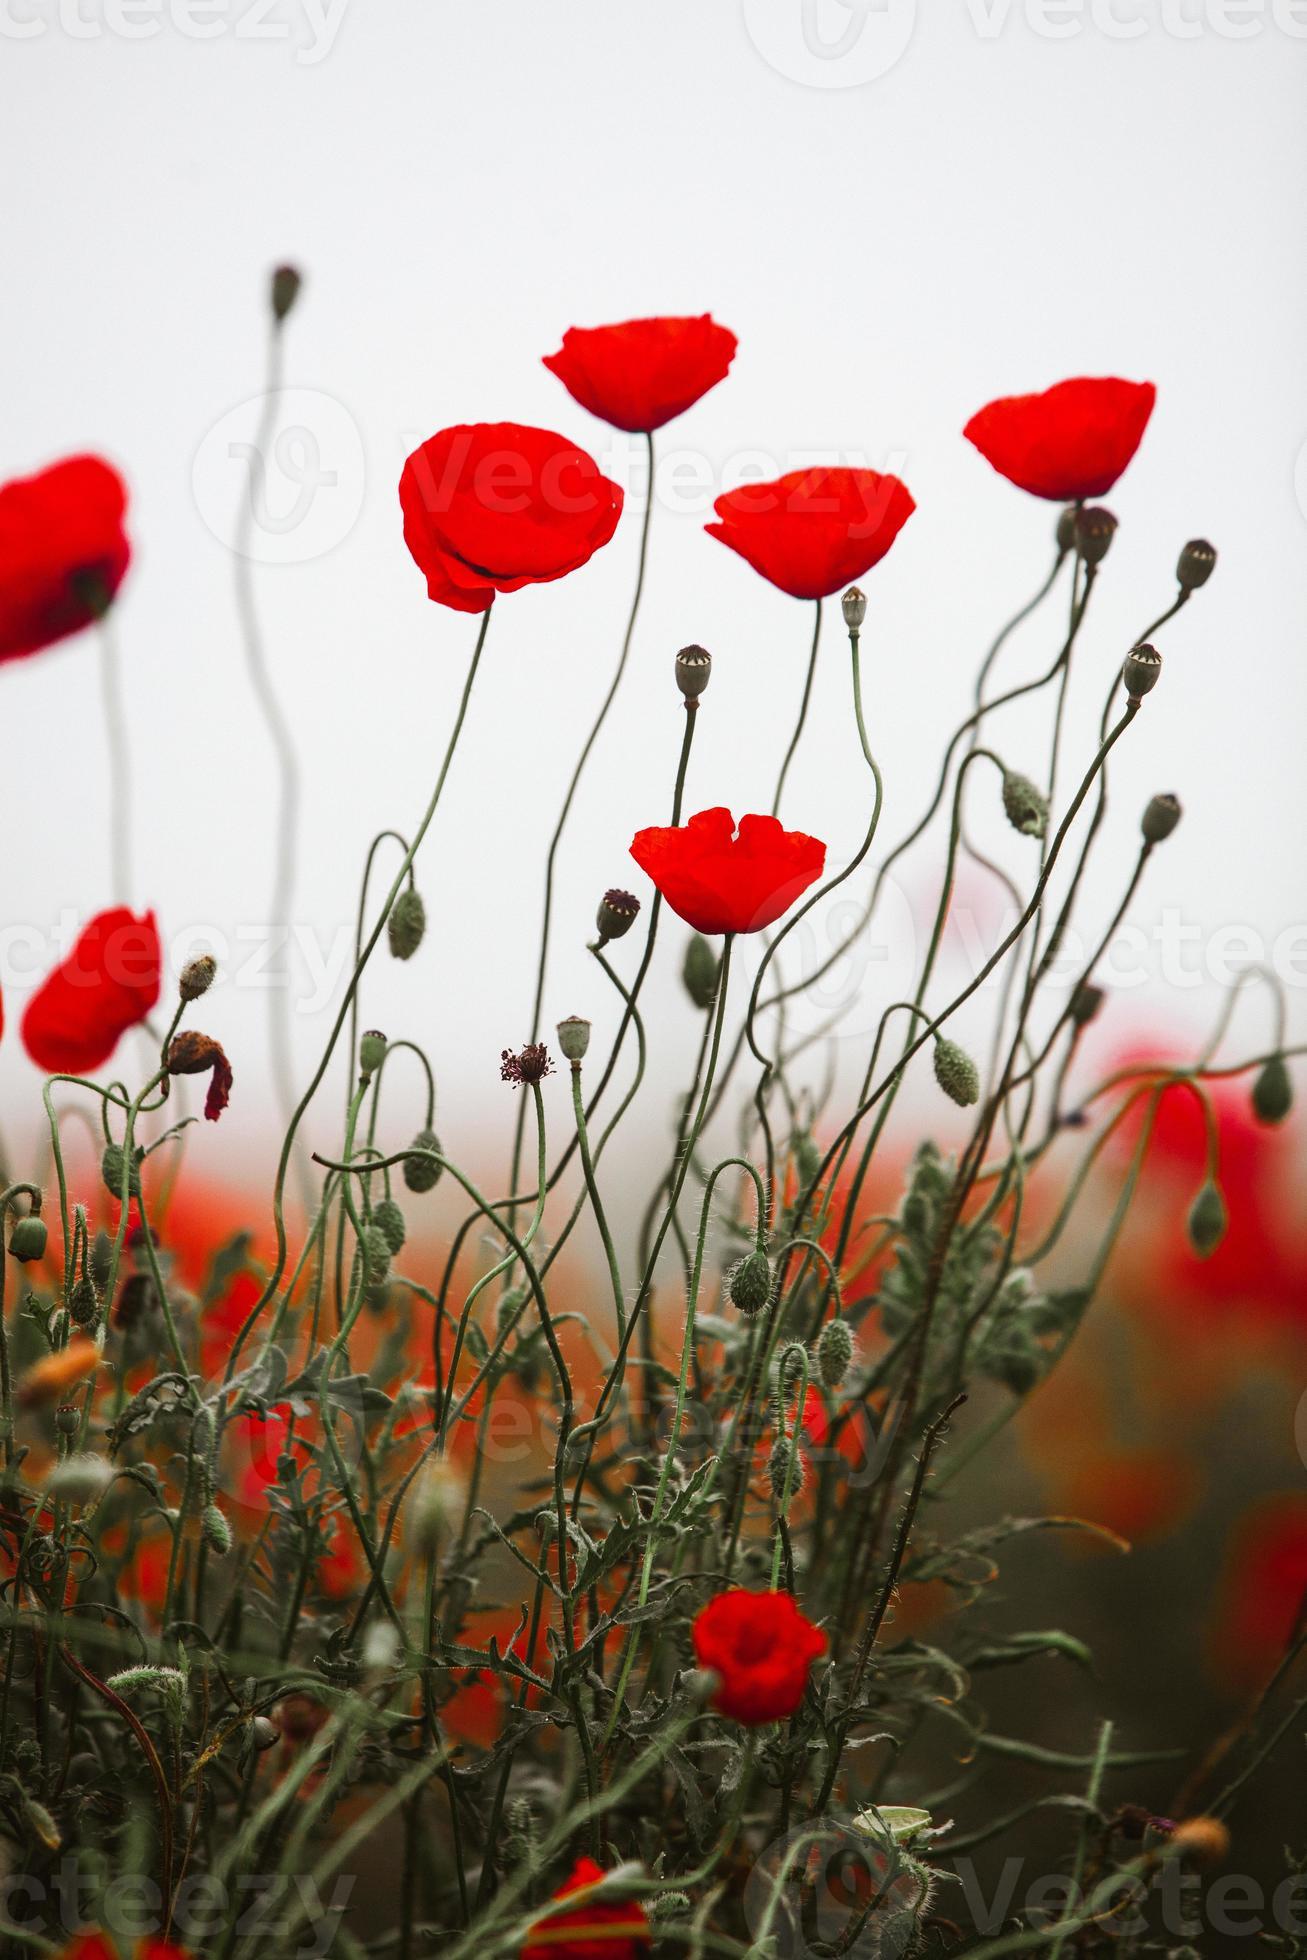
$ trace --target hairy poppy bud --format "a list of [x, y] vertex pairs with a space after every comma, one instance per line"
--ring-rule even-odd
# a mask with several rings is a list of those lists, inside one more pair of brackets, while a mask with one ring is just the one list
[[856, 585], [852, 585], [844, 592], [841, 603], [843, 615], [846, 626], [850, 632], [857, 632], [865, 621], [867, 602], [865, 593]]
[[250, 1742], [256, 1751], [262, 1752], [276, 1745], [281, 1739], [281, 1731], [274, 1722], [264, 1715], [257, 1715], [251, 1721], [249, 1727]]
[[1162, 658], [1159, 652], [1149, 644], [1144, 643], [1134, 647], [1127, 656], [1122, 669], [1122, 681], [1131, 702], [1139, 702], [1158, 682], [1162, 666]]
[[387, 1038], [380, 1030], [366, 1030], [360, 1038], [358, 1056], [360, 1072], [365, 1076], [371, 1076], [381, 1066], [387, 1052], [388, 1044]]
[[716, 998], [719, 970], [719, 962], [708, 941], [696, 932], [688, 943], [682, 970], [683, 983], [694, 1005], [705, 1011], [712, 1006]]
[[1002, 783], [1002, 798], [1004, 811], [1013, 827], [1021, 834], [1041, 839], [1046, 833], [1049, 813], [1047, 799], [1027, 777], [1016, 772], [1005, 770]]
[[567, 1061], [575, 1064], [583, 1060], [588, 1049], [591, 1027], [589, 1020], [578, 1016], [569, 1016], [557, 1024], [557, 1033], [560, 1050]]
[[1075, 543], [1077, 512], [1075, 505], [1067, 505], [1060, 511], [1057, 521], [1055, 538], [1058, 551], [1063, 554], [1072, 549]]
[[1189, 1212], [1187, 1227], [1190, 1243], [1200, 1258], [1207, 1258], [1214, 1252], [1224, 1238], [1228, 1221], [1226, 1207], [1219, 1188], [1210, 1178], [1203, 1185]]
[[1217, 557], [1216, 549], [1206, 539], [1192, 539], [1185, 544], [1179, 555], [1176, 570], [1177, 583], [1186, 591], [1196, 590], [1206, 583], [1214, 569]]
[[232, 1545], [232, 1533], [227, 1519], [216, 1503], [210, 1502], [203, 1511], [201, 1521], [201, 1532], [204, 1542], [217, 1557], [224, 1557], [230, 1552]]
[[823, 1328], [817, 1347], [817, 1366], [822, 1381], [829, 1388], [837, 1387], [843, 1380], [851, 1364], [854, 1348], [853, 1335], [847, 1323], [840, 1319], [832, 1319]]
[[959, 1045], [946, 1038], [937, 1036], [934, 1053], [934, 1070], [937, 1082], [946, 1095], [960, 1107], [969, 1107], [979, 1100], [980, 1086], [978, 1070], [973, 1060]]
[[391, 1198], [384, 1198], [373, 1209], [372, 1222], [382, 1234], [392, 1255], [398, 1254], [406, 1240], [406, 1225], [403, 1213], [397, 1202]]
[[801, 1453], [793, 1447], [790, 1439], [783, 1435], [778, 1437], [769, 1454], [767, 1470], [774, 1501], [779, 1505], [793, 1499], [801, 1491], [804, 1481], [804, 1467]]
[[1180, 821], [1182, 810], [1178, 798], [1169, 792], [1153, 796], [1146, 807], [1141, 820], [1141, 832], [1144, 839], [1150, 846], [1161, 842], [1171, 835]]
[[193, 959], [184, 966], [179, 978], [179, 994], [182, 1001], [191, 1002], [201, 997], [211, 986], [216, 975], [217, 965], [213, 956], [206, 954]]
[[728, 1285], [729, 1298], [734, 1306], [746, 1316], [753, 1316], [765, 1307], [770, 1297], [772, 1286], [772, 1275], [769, 1261], [764, 1251], [756, 1250], [736, 1263], [731, 1273]]
[[1068, 1009], [1069, 1018], [1077, 1028], [1087, 1027], [1097, 1017], [1105, 997], [1103, 989], [1089, 982], [1082, 982], [1073, 990]]
[[101, 1301], [95, 1285], [91, 1278], [83, 1276], [69, 1290], [66, 1303], [69, 1316], [76, 1325], [85, 1331], [92, 1330], [98, 1321], [101, 1309]]
[[640, 910], [640, 901], [632, 894], [620, 888], [611, 888], [604, 893], [597, 910], [596, 923], [600, 946], [621, 937], [629, 930]]
[[279, 326], [291, 311], [297, 299], [302, 283], [302, 276], [294, 266], [283, 264], [275, 268], [271, 277], [270, 298], [274, 319]]
[[81, 1412], [76, 1404], [62, 1404], [57, 1407], [55, 1414], [55, 1426], [58, 1433], [65, 1435], [74, 1435], [80, 1424]]
[[374, 1284], [385, 1277], [389, 1270], [391, 1251], [385, 1232], [379, 1225], [373, 1223], [364, 1226], [360, 1236], [360, 1248], [366, 1261], [370, 1283]]
[[48, 1235], [46, 1225], [38, 1214], [28, 1214], [16, 1220], [10, 1233], [9, 1253], [18, 1262], [26, 1264], [42, 1259], [45, 1254]]
[[[424, 1193], [430, 1191], [438, 1181], [443, 1167], [429, 1156], [410, 1157], [405, 1158], [403, 1166], [403, 1181], [411, 1192]], [[432, 1128], [423, 1128], [417, 1132], [410, 1147], [414, 1151], [440, 1153], [440, 1141]]]
[[1101, 506], [1090, 506], [1080, 510], [1076, 524], [1076, 542], [1079, 553], [1086, 566], [1095, 567], [1103, 561], [1111, 545], [1118, 521], [1109, 510]]
[[393, 957], [406, 961], [416, 952], [424, 937], [426, 926], [425, 904], [416, 888], [410, 885], [403, 890], [396, 899], [388, 917], [387, 930], [389, 949]]
[[702, 646], [691, 644], [680, 649], [675, 658], [675, 674], [678, 687], [687, 701], [695, 699], [703, 693], [710, 681], [712, 661], [710, 653]]
[[1282, 1122], [1290, 1112], [1293, 1100], [1293, 1091], [1290, 1073], [1282, 1056], [1274, 1056], [1264, 1064], [1254, 1081], [1252, 1092], [1252, 1105], [1255, 1116], [1262, 1123], [1272, 1125]]

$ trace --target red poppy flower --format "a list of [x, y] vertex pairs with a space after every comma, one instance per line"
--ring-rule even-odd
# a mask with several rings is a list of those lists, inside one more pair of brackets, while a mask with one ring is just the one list
[[624, 431], [650, 433], [684, 411], [726, 376], [737, 348], [736, 335], [704, 316], [646, 318], [591, 329], [569, 328], [558, 352], [543, 358], [543, 364], [558, 376], [575, 400], [591, 412]]
[[820, 467], [786, 473], [774, 481], [746, 485], [718, 497], [714, 506], [719, 521], [705, 527], [781, 590], [797, 598], [815, 600], [844, 589], [883, 558], [915, 508], [914, 499], [899, 478], [869, 470]]
[[825, 844], [803, 833], [786, 831], [774, 816], [744, 815], [737, 830], [730, 811], [720, 807], [697, 813], [682, 827], [649, 827], [636, 834], [630, 852], [675, 912], [696, 930], [709, 934], [754, 932], [773, 924], [824, 870]]
[[1136, 452], [1157, 398], [1155, 385], [1112, 378], [1078, 378], [1060, 382], [1043, 393], [999, 399], [983, 407], [968, 422], [963, 433], [1002, 476], [1029, 493], [1062, 503], [1099, 497], [1109, 492]]
[[[93, 1932], [76, 1938], [61, 1950], [59, 1960], [120, 1960], [120, 1949], [101, 1932]], [[190, 1960], [187, 1951], [167, 1941], [147, 1937], [134, 1944], [130, 1950], [132, 1960]]]
[[157, 1002], [160, 990], [161, 949], [153, 910], [138, 918], [128, 908], [118, 907], [99, 914], [86, 925], [69, 955], [52, 971], [30, 999], [22, 1020], [22, 1039], [32, 1061], [49, 1073], [89, 1074], [109, 1059], [123, 1033], [144, 1019]]
[[580, 567], [613, 535], [623, 506], [623, 490], [603, 476], [593, 458], [555, 433], [512, 423], [460, 425], [440, 431], [407, 457], [399, 485], [405, 543], [426, 580], [430, 599], [465, 612], [485, 612], [497, 593], [557, 579]]
[[[636, 1945], [648, 1944], [651, 1938], [647, 1915], [637, 1902], [608, 1903], [595, 1900], [569, 1912], [553, 1915], [535, 1925], [522, 1948], [520, 1960], [636, 1960]], [[604, 1878], [602, 1867], [589, 1857], [578, 1859], [569, 1878], [552, 1897], [562, 1899]], [[568, 1932], [576, 1932], [578, 1938], [567, 1938]]]
[[92, 622], [116, 593], [130, 561], [130, 546], [122, 526], [127, 494], [121, 477], [107, 462], [89, 454], [65, 459], [32, 476], [0, 486], [0, 662], [29, 655], [74, 634]]
[[792, 1716], [802, 1701], [812, 1661], [826, 1651], [826, 1636], [808, 1619], [789, 1594], [735, 1589], [717, 1594], [696, 1616], [691, 1632], [699, 1666], [712, 1670], [722, 1679], [713, 1705], [729, 1717], [752, 1726]]
[[1215, 1657], [1229, 1673], [1245, 1680], [1264, 1678], [1280, 1660], [1307, 1605], [1307, 1503], [1300, 1492], [1271, 1495], [1245, 1510], [1232, 1531], [1214, 1639]]

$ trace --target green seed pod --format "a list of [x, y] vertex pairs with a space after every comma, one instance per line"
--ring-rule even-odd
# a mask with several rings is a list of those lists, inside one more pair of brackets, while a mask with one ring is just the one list
[[944, 1037], [937, 1037], [934, 1052], [934, 1070], [937, 1082], [946, 1095], [960, 1107], [970, 1107], [978, 1101], [980, 1093], [979, 1075], [975, 1062], [959, 1045]]
[[275, 322], [280, 325], [292, 310], [302, 286], [302, 276], [296, 268], [287, 264], [276, 266], [272, 274], [270, 286], [270, 303]]
[[805, 1474], [801, 1451], [794, 1450], [791, 1464], [792, 1439], [781, 1435], [770, 1450], [767, 1467], [768, 1477], [774, 1501], [779, 1505], [787, 1500], [791, 1501], [802, 1490]]
[[84, 1276], [74, 1283], [67, 1296], [66, 1305], [70, 1318], [80, 1329], [89, 1330], [97, 1324], [101, 1310], [101, 1299], [94, 1283], [89, 1277]]
[[860, 630], [865, 620], [867, 607], [866, 594], [856, 585], [852, 585], [844, 592], [841, 602], [842, 612], [846, 627], [851, 633]]
[[29, 1214], [16, 1220], [10, 1233], [9, 1253], [17, 1261], [24, 1264], [40, 1260], [45, 1256], [48, 1233], [44, 1222], [37, 1214]]
[[1145, 643], [1133, 647], [1123, 663], [1122, 681], [1131, 702], [1138, 702], [1154, 688], [1160, 678], [1162, 667], [1162, 657], [1154, 647]]
[[385, 1278], [389, 1270], [391, 1251], [385, 1232], [378, 1224], [365, 1225], [360, 1236], [360, 1248], [366, 1261], [370, 1285], [374, 1285]]
[[716, 997], [720, 962], [708, 942], [701, 934], [695, 933], [688, 943], [682, 969], [683, 983], [694, 1005], [704, 1011], [712, 1006]]
[[[443, 1167], [429, 1158], [407, 1157], [403, 1165], [403, 1180], [409, 1190], [416, 1193], [430, 1192], [439, 1180]], [[417, 1132], [410, 1147], [414, 1150], [439, 1153], [441, 1148], [438, 1137], [432, 1128], [423, 1128]]]
[[588, 1049], [591, 1027], [589, 1020], [578, 1016], [569, 1016], [557, 1024], [557, 1034], [560, 1051], [569, 1062], [577, 1063], [584, 1059]]
[[1067, 505], [1060, 512], [1057, 521], [1055, 536], [1058, 551], [1063, 554], [1072, 549], [1075, 543], [1077, 512], [1075, 505]]
[[380, 1230], [392, 1255], [398, 1254], [404, 1245], [406, 1236], [406, 1224], [402, 1210], [394, 1198], [384, 1198], [374, 1208], [372, 1216], [374, 1225]]
[[205, 954], [185, 964], [179, 977], [179, 995], [184, 1002], [192, 1002], [207, 992], [216, 975], [216, 961], [212, 955]]
[[1141, 820], [1141, 832], [1144, 839], [1150, 846], [1165, 840], [1176, 828], [1183, 813], [1178, 798], [1168, 792], [1152, 797], [1146, 807]]
[[1177, 583], [1186, 591], [1196, 590], [1205, 585], [1215, 567], [1217, 556], [1216, 548], [1204, 539], [1194, 539], [1187, 542], [1180, 552], [1176, 570]]
[[819, 1375], [826, 1387], [835, 1388], [843, 1381], [851, 1364], [854, 1348], [853, 1335], [847, 1323], [840, 1319], [831, 1319], [823, 1328], [817, 1347], [817, 1362]]
[[1252, 1090], [1252, 1106], [1256, 1118], [1264, 1124], [1275, 1125], [1286, 1119], [1292, 1107], [1293, 1091], [1290, 1073], [1282, 1056], [1274, 1056], [1265, 1063], [1255, 1079]]
[[1224, 1238], [1228, 1222], [1227, 1210], [1220, 1190], [1216, 1183], [1209, 1179], [1200, 1190], [1189, 1212], [1187, 1227], [1190, 1243], [1200, 1258], [1207, 1258], [1214, 1252]]
[[[124, 1152], [120, 1145], [111, 1143], [106, 1146], [101, 1158], [101, 1176], [106, 1187], [115, 1198], [121, 1198], [124, 1173]], [[140, 1197], [139, 1168], [141, 1153], [138, 1147], [133, 1153], [133, 1161], [128, 1172], [128, 1197]]]
[[387, 921], [387, 930], [389, 949], [393, 957], [406, 961], [414, 954], [422, 942], [426, 928], [426, 912], [424, 902], [419, 892], [411, 885], [401, 891], [392, 908]]
[[55, 1411], [55, 1425], [57, 1432], [63, 1435], [72, 1435], [76, 1433], [80, 1424], [81, 1413], [76, 1404], [62, 1404]]
[[1088, 982], [1081, 982], [1074, 990], [1068, 1008], [1069, 1018], [1078, 1029], [1087, 1026], [1097, 1017], [1105, 997], [1103, 989]]
[[680, 648], [675, 658], [675, 675], [677, 684], [686, 701], [697, 699], [705, 691], [711, 676], [712, 659], [708, 651], [697, 643]]
[[204, 1509], [201, 1522], [201, 1531], [204, 1542], [217, 1557], [224, 1557], [230, 1552], [232, 1545], [232, 1535], [229, 1523], [218, 1505], [211, 1501]]
[[359, 1044], [359, 1067], [364, 1076], [372, 1076], [382, 1064], [388, 1048], [387, 1038], [381, 1031], [373, 1029], [363, 1032]]
[[623, 936], [634, 922], [640, 910], [640, 901], [632, 894], [620, 888], [611, 888], [603, 894], [596, 913], [596, 924], [600, 947]]
[[1046, 835], [1049, 811], [1046, 798], [1028, 778], [1016, 772], [1004, 770], [1002, 792], [1003, 807], [1010, 823], [1021, 834], [1035, 838], [1042, 838]]
[[1099, 506], [1090, 506], [1079, 510], [1075, 529], [1076, 541], [1080, 556], [1087, 566], [1096, 567], [1106, 557], [1119, 522], [1107, 508]]
[[767, 1305], [772, 1289], [772, 1273], [767, 1255], [760, 1248], [739, 1261], [732, 1270], [728, 1284], [729, 1297], [733, 1305], [746, 1316], [753, 1316]]

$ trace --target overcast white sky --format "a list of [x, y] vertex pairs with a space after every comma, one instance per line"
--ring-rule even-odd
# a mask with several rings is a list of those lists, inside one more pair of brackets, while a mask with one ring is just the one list
[[[625, 855], [634, 828], [664, 819], [680, 726], [670, 655], [691, 638], [715, 653], [687, 801], [766, 809], [801, 687], [809, 616], [701, 533], [713, 490], [765, 462], [768, 474], [818, 456], [896, 469], [920, 508], [869, 585], [869, 718], [887, 782], [886, 840], [916, 819], [988, 638], [1044, 574], [1054, 513], [1000, 481], [959, 435], [977, 405], [1082, 372], [1155, 379], [1159, 404], [1139, 456], [1110, 500], [1122, 523], [1084, 634], [1066, 769], [1087, 758], [1107, 676], [1170, 593], [1177, 546], [1203, 533], [1220, 547], [1218, 574], [1163, 640], [1167, 673], [1120, 758], [1110, 835], [1089, 890], [1091, 917], [1109, 913], [1132, 860], [1139, 808], [1156, 788], [1180, 793], [1187, 816], [1155, 863], [1132, 917], [1148, 929], [1167, 906], [1194, 984], [1163, 978], [1158, 943], [1128, 1011], [1170, 1020], [1210, 1014], [1212, 934], [1248, 927], [1303, 997], [1303, 832], [1307, 502], [1307, 281], [1300, 241], [1307, 159], [1307, 6], [1123, 1], [1108, 7], [893, 0], [867, 11], [791, 0], [479, 0], [305, 1], [0, 0], [5, 477], [88, 445], [110, 454], [130, 479], [137, 559], [118, 611], [136, 773], [137, 900], [154, 904], [169, 938], [208, 929], [233, 949], [203, 1021], [228, 1042], [238, 1081], [232, 1112], [205, 1149], [246, 1165], [269, 1107], [262, 992], [238, 971], [267, 912], [272, 757], [243, 671], [228, 542], [262, 378], [266, 270], [289, 257], [307, 277], [286, 337], [285, 473], [273, 472], [256, 582], [276, 685], [296, 720], [307, 776], [297, 919], [339, 971], [369, 837], [414, 824], [428, 793], [477, 622], [432, 606], [402, 544], [395, 487], [405, 451], [449, 421], [515, 418], [561, 429], [624, 477], [637, 446], [582, 412], [539, 363], [568, 325], [708, 308], [740, 336], [733, 374], [662, 438], [682, 464], [655, 509], [649, 588], [627, 687], [573, 812], [547, 1014], [610, 1011], [583, 945], [600, 888], [640, 878]], [[619, 645], [638, 544], [635, 508], [585, 572], [499, 604], [464, 745], [420, 869], [432, 935], [409, 968], [378, 958], [364, 1019], [431, 1043], [452, 1142], [498, 1105], [497, 1052], [526, 1036], [544, 834]], [[6, 1012], [0, 1091], [6, 1126], [23, 1128], [38, 1088], [16, 1036], [26, 986], [54, 940], [107, 901], [106, 776], [93, 635], [0, 673]], [[866, 787], [847, 710], [847, 659], [831, 617], [812, 724], [787, 788], [786, 817], [847, 855], [863, 830]], [[685, 1070], [694, 1029], [673, 988], [683, 934], [665, 943], [665, 1100]], [[922, 849], [889, 909], [892, 969], [926, 900], [938, 851]], [[1038, 617], [1004, 657], [1009, 677], [1041, 671], [1058, 641], [1061, 608]], [[993, 739], [1016, 766], [1044, 773], [1038, 715], [996, 724]], [[310, 1012], [297, 1025], [301, 1068], [317, 1057], [325, 1021]], [[997, 821], [1004, 861], [1030, 868]]]

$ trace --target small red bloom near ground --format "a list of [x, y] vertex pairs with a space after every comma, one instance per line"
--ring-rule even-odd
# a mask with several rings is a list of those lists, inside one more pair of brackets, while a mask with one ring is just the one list
[[131, 548], [122, 526], [127, 494], [122, 479], [108, 463], [92, 454], [70, 457], [26, 479], [14, 480], [0, 488], [0, 661], [25, 657], [80, 631], [100, 615], [116, 593], [130, 562]]
[[823, 872], [826, 846], [804, 833], [786, 831], [774, 816], [744, 815], [737, 829], [730, 811], [720, 807], [697, 813], [682, 827], [650, 827], [638, 832], [631, 845], [631, 855], [652, 880], [673, 910], [696, 930], [708, 934], [754, 932], [773, 924]]
[[837, 467], [792, 471], [772, 481], [746, 485], [718, 497], [714, 506], [718, 521], [704, 528], [738, 554], [779, 589], [799, 599], [818, 600], [848, 586], [881, 560], [914, 510], [916, 502], [900, 479], [872, 471]]
[[692, 317], [672, 316], [639, 319], [590, 329], [569, 328], [557, 353], [543, 357], [543, 364], [561, 380], [573, 398], [592, 413], [627, 432], [648, 434], [686, 410], [726, 376], [737, 348], [737, 337], [706, 314]]
[[1002, 476], [1029, 493], [1058, 502], [1074, 502], [1107, 494], [1137, 451], [1155, 403], [1156, 386], [1111, 378], [1077, 378], [1060, 382], [1043, 393], [997, 399], [979, 410], [967, 423], [963, 433]]
[[50, 973], [28, 1003], [22, 1022], [22, 1040], [31, 1060], [49, 1073], [89, 1074], [109, 1059], [122, 1035], [150, 1012], [160, 996], [161, 951], [154, 912], [138, 917], [122, 906], [99, 914], [87, 924], [68, 956]]
[[399, 484], [405, 543], [426, 578], [429, 598], [460, 611], [485, 612], [499, 593], [557, 579], [580, 567], [612, 537], [622, 510], [623, 490], [602, 475], [591, 456], [551, 431], [511, 423], [457, 425], [440, 431], [407, 457]]
[[79, 1937], [61, 1949], [59, 1960], [126, 1960], [129, 1954], [131, 1960], [190, 1960], [186, 1950], [166, 1941], [146, 1937], [128, 1948], [116, 1946], [104, 1933], [96, 1931]]
[[713, 1705], [728, 1717], [753, 1726], [792, 1716], [802, 1700], [812, 1661], [826, 1651], [826, 1637], [802, 1612], [789, 1594], [733, 1589], [716, 1595], [696, 1616], [691, 1632], [699, 1666], [713, 1670], [722, 1680]]
[[1215, 1656], [1225, 1672], [1247, 1683], [1266, 1678], [1282, 1657], [1307, 1608], [1307, 1498], [1297, 1491], [1264, 1499], [1243, 1513], [1232, 1532], [1214, 1639]]
[[[595, 1901], [537, 1923], [521, 1950], [521, 1960], [635, 1960], [637, 1945], [646, 1945], [652, 1939], [646, 1914], [637, 1902], [610, 1903]], [[578, 1859], [569, 1878], [552, 1897], [559, 1900], [600, 1881], [604, 1875], [602, 1868], [589, 1857]]]

